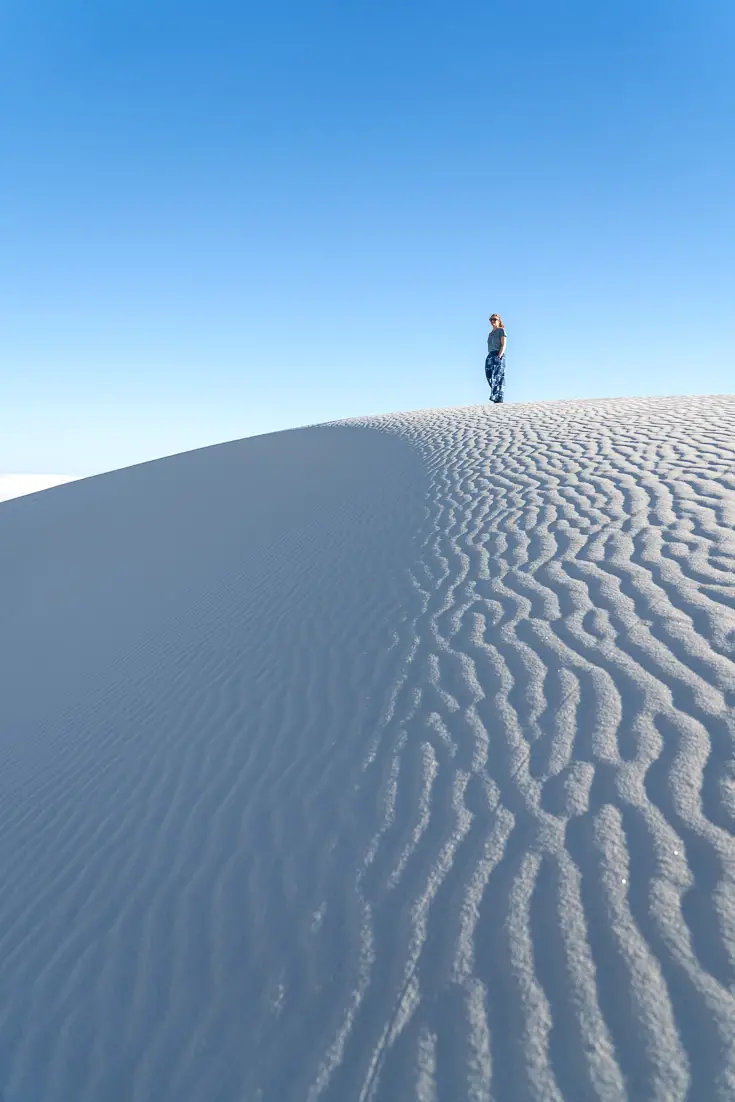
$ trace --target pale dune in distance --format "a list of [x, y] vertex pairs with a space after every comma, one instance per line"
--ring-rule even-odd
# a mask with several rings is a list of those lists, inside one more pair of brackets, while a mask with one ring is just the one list
[[75, 480], [75, 476], [37, 474], [0, 474], [0, 502], [40, 491]]
[[106, 474], [3, 504], [0, 549], [0, 1087], [6, 1102], [532, 1102], [727, 1100], [735, 1090], [735, 396], [476, 406], [365, 418], [242, 440]]

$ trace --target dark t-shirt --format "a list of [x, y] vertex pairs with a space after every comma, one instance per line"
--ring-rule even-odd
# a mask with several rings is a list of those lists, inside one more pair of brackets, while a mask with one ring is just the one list
[[501, 347], [501, 341], [505, 334], [504, 327], [492, 328], [488, 337], [488, 353], [499, 352]]

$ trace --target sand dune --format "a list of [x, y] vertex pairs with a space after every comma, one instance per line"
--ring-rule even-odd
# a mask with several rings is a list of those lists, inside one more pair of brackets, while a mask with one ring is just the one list
[[46, 489], [69, 482], [74, 480], [76, 476], [35, 474], [1, 474], [0, 479], [0, 502]]
[[472, 407], [355, 420], [236, 442], [89, 479], [5, 503], [0, 512], [0, 1084], [7, 1102], [547, 1102], [551, 1100], [720, 1100], [735, 1095], [735, 397], [715, 397]]

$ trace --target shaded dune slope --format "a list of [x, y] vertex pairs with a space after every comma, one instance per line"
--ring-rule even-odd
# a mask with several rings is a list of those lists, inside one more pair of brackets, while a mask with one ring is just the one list
[[568, 1099], [726, 1099], [735, 1096], [735, 769], [735, 399], [726, 397], [566, 403], [436, 411], [372, 418], [263, 437], [175, 457], [0, 505], [0, 610], [3, 618], [0, 730], [0, 1081], [8, 1102], [182, 1100], [502, 1102]]

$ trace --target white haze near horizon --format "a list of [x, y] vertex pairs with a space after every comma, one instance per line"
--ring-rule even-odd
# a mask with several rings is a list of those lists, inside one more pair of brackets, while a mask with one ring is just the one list
[[0, 474], [0, 502], [44, 490], [76, 480], [79, 476], [39, 474]]
[[0, 1091], [5, 1102], [510, 1102], [724, 1100], [735, 1096], [735, 397], [480, 406], [369, 418], [252, 438], [117, 471], [5, 503], [0, 512], [0, 1026]]

